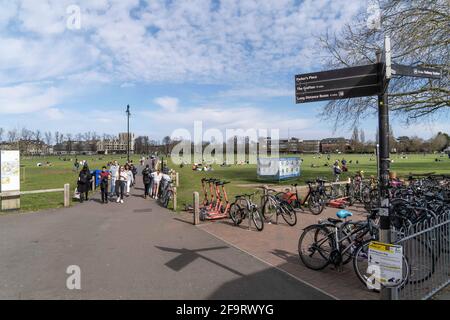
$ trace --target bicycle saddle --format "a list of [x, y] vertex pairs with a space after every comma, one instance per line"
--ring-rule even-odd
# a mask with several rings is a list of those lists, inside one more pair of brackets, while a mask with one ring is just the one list
[[324, 183], [327, 181], [323, 179], [317, 179], [316, 181], [319, 183]]
[[312, 181], [309, 180], [305, 182], [308, 184], [313, 184], [316, 182]]
[[329, 218], [328, 217], [327, 221], [333, 224], [339, 223], [343, 222], [343, 221], [339, 219]]
[[297, 187], [298, 185], [296, 182], [295, 184], [291, 184], [291, 186]]
[[336, 213], [336, 216], [341, 219], [345, 219], [352, 216], [354, 215], [350, 212], [346, 210], [341, 210]]

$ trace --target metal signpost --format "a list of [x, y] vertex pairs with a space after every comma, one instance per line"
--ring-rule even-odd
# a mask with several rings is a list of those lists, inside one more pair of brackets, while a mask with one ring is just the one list
[[126, 109], [127, 119], [127, 161], [129, 164], [130, 160], [130, 115], [131, 115], [130, 111], [130, 107], [131, 106], [127, 105], [127, 111]]
[[[295, 79], [296, 87], [296, 103], [301, 103], [352, 98], [378, 95], [378, 113], [379, 137], [377, 155], [378, 160], [377, 169], [379, 178], [380, 204], [380, 243], [391, 244], [391, 230], [389, 214], [389, 193], [388, 195], [390, 162], [389, 137], [389, 123], [388, 88], [390, 79], [394, 76], [407, 76], [425, 78], [438, 79], [442, 77], [442, 71], [434, 68], [414, 66], [408, 66], [392, 63], [390, 38], [386, 35], [384, 45], [384, 52], [377, 52], [377, 63], [354, 67], [306, 74], [296, 75]], [[381, 299], [392, 299], [393, 290], [382, 285]]]
[[313, 102], [327, 100], [345, 99], [359, 97], [376, 95], [380, 92], [379, 69], [379, 64], [372, 64], [370, 65], [360, 66], [321, 72], [305, 74], [296, 76], [296, 102], [299, 103]]
[[392, 75], [399, 76], [419, 77], [424, 78], [440, 79], [442, 76], [442, 72], [440, 69], [419, 67], [415, 67], [398, 64], [392, 64]]

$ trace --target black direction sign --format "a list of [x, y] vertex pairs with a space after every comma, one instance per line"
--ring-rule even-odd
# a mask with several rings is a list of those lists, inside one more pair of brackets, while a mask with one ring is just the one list
[[343, 99], [358, 97], [375, 95], [380, 92], [379, 69], [379, 63], [370, 65], [360, 66], [306, 74], [296, 76], [296, 102], [301, 103], [328, 100]]
[[403, 76], [420, 77], [427, 78], [440, 79], [442, 75], [442, 73], [440, 69], [424, 67], [419, 67], [409, 66], [397, 64], [392, 64], [392, 75], [399, 76]]

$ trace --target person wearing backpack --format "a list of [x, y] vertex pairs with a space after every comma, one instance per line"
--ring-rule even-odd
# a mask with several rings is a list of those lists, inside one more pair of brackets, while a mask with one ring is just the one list
[[335, 182], [338, 182], [340, 178], [340, 173], [341, 175], [342, 171], [339, 165], [339, 162], [340, 161], [336, 160], [333, 166], [333, 173], [335, 180]]
[[148, 198], [146, 197], [149, 196], [150, 196], [150, 190], [152, 178], [151, 175], [152, 172], [151, 171], [149, 164], [147, 164], [145, 168], [144, 168], [142, 172], [144, 188], [144, 199]]
[[85, 200], [89, 200], [88, 195], [90, 187], [92, 176], [87, 165], [84, 165], [81, 171], [80, 171], [77, 183], [78, 189], [79, 194], [80, 192], [80, 203], [81, 203]]
[[102, 171], [99, 175], [100, 184], [101, 192], [102, 203], [108, 203], [108, 187], [109, 179], [111, 178], [111, 174], [110, 173], [106, 171], [106, 166], [103, 166]]

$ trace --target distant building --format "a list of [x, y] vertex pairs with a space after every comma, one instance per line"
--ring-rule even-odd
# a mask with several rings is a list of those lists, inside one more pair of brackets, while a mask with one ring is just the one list
[[302, 140], [300, 144], [300, 152], [305, 153], [320, 153], [321, 149], [321, 144], [320, 140]]
[[65, 141], [61, 143], [57, 144], [53, 147], [53, 154], [60, 155], [74, 155], [78, 154], [93, 155], [98, 153], [97, 144], [97, 140], [85, 141], [75, 141], [69, 140], [71, 141]]
[[128, 149], [128, 141], [130, 141], [130, 153], [134, 153], [135, 147], [135, 137], [134, 133], [130, 133], [130, 136], [126, 133], [119, 133], [118, 138], [114, 139], [101, 140], [97, 142], [97, 149], [98, 153], [107, 154], [126, 154]]
[[324, 153], [342, 152], [346, 152], [351, 151], [351, 145], [349, 140], [342, 137], [338, 137], [340, 138], [329, 138], [321, 140], [321, 152]]

